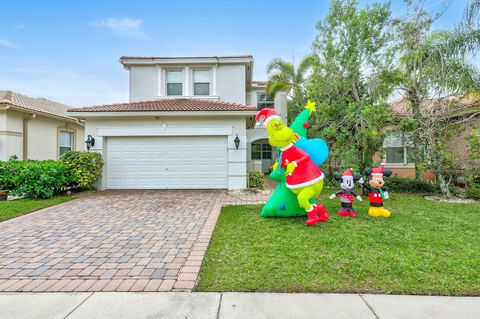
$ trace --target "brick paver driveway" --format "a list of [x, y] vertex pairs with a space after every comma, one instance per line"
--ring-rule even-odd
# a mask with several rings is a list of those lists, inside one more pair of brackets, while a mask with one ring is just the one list
[[0, 291], [189, 291], [194, 287], [202, 260], [222, 204], [265, 201], [265, 197], [234, 198], [223, 191], [201, 190], [141, 191], [107, 191], [56, 206], [0, 223]]

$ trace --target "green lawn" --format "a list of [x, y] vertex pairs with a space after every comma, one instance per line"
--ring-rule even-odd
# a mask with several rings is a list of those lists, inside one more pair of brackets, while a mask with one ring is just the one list
[[9, 219], [32, 212], [40, 209], [58, 204], [64, 202], [68, 201], [74, 198], [73, 196], [59, 196], [48, 199], [38, 199], [34, 200], [30, 199], [21, 199], [13, 201], [0, 201], [0, 222]]
[[418, 294], [463, 295], [480, 295], [480, 201], [473, 204], [451, 204], [428, 201], [419, 196], [391, 194], [392, 198], [386, 201], [386, 207], [392, 211], [390, 219], [374, 219], [366, 215], [367, 203], [355, 204], [360, 216], [356, 219], [340, 218], [336, 213], [340, 201], [326, 199], [334, 190], [325, 190], [320, 198], [330, 212], [330, 221], [311, 227], [304, 226], [305, 218], [267, 219], [257, 216], [262, 206], [230, 206], [223, 209], [215, 229], [212, 240], [201, 269], [197, 291], [259, 291], [282, 292], [352, 292]]

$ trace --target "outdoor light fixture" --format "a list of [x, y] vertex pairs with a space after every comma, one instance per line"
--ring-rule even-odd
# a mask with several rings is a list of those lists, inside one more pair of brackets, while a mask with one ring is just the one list
[[238, 136], [238, 134], [237, 134], [235, 139], [234, 140], [235, 145], [237, 150], [238, 150], [240, 144], [240, 140]]
[[88, 152], [92, 146], [93, 147], [95, 144], [95, 138], [94, 138], [90, 135], [89, 134], [86, 141], [85, 141]]

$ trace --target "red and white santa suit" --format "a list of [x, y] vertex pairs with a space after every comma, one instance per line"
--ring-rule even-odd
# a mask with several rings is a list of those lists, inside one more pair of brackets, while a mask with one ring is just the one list
[[301, 149], [297, 147], [292, 144], [282, 148], [281, 163], [281, 168], [285, 168], [288, 163], [295, 163], [296, 168], [292, 173], [286, 176], [286, 186], [291, 189], [295, 189], [311, 185], [322, 180], [324, 177], [324, 175], [318, 167], [314, 163], [310, 158], [308, 154]]

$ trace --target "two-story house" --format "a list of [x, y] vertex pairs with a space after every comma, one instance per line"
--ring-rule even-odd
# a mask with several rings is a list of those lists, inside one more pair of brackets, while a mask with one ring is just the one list
[[254, 116], [259, 108], [275, 107], [280, 114], [286, 115], [286, 93], [279, 93], [272, 101], [265, 95], [265, 83], [252, 81], [253, 57], [249, 55], [236, 56], [188, 57], [121, 57], [120, 62], [129, 73], [129, 103], [94, 106], [70, 110], [70, 115], [86, 121], [86, 136], [91, 135], [95, 140], [93, 151], [102, 152], [106, 163], [101, 184], [101, 189], [214, 189], [241, 189], [247, 187], [247, 170], [265, 171], [271, 166], [275, 153], [268, 144], [265, 128], [255, 128]]

